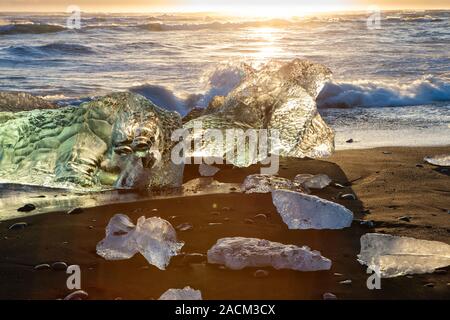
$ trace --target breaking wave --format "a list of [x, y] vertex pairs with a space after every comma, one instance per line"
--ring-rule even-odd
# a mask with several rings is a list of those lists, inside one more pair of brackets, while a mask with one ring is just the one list
[[212, 69], [205, 72], [200, 81], [204, 85], [205, 89], [203, 93], [185, 94], [184, 95], [175, 93], [170, 89], [164, 86], [149, 84], [144, 84], [128, 89], [132, 92], [140, 94], [149, 99], [157, 105], [168, 110], [177, 111], [183, 115], [194, 107], [206, 107], [214, 96], [225, 96], [241, 83], [242, 80], [246, 75], [250, 67], [243, 63], [225, 63], [219, 65]]
[[385, 107], [406, 106], [421, 105], [433, 103], [450, 101], [450, 81], [444, 77], [428, 76], [410, 83], [394, 83], [379, 81], [357, 81], [346, 83], [328, 83], [323, 89], [317, 99], [319, 108], [339, 108], [362, 107]]

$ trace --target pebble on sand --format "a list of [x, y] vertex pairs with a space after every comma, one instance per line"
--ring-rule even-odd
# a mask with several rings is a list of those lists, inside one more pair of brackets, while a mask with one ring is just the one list
[[88, 298], [88, 293], [82, 290], [78, 290], [71, 293], [64, 298], [64, 300], [83, 300]]
[[29, 225], [25, 222], [17, 222], [19, 223], [15, 223], [9, 227], [9, 230], [14, 230], [23, 229]]
[[323, 300], [337, 300], [337, 296], [331, 293], [327, 292], [323, 294]]
[[54, 270], [59, 271], [63, 271], [67, 270], [68, 265], [67, 264], [67, 263], [60, 261], [52, 263], [51, 268]]
[[403, 217], [399, 217], [398, 220], [402, 221], [409, 222], [411, 221], [411, 217], [409, 216], [401, 216]]
[[346, 143], [353, 143], [354, 141], [352, 138], [347, 140], [346, 139]]
[[17, 211], [22, 212], [28, 212], [32, 211], [36, 209], [36, 206], [33, 204], [29, 203], [17, 209]]
[[176, 228], [177, 230], [182, 231], [187, 231], [192, 229], [194, 227], [189, 223], [183, 223], [179, 225]]
[[339, 197], [340, 199], [351, 200], [356, 200], [356, 196], [354, 194], [348, 193], [350, 194], [340, 194]]
[[73, 208], [66, 212], [68, 213], [66, 214], [73, 215], [79, 214], [83, 212], [83, 209], [78, 207], [74, 208]]
[[48, 264], [44, 263], [45, 264], [41, 264], [34, 266], [34, 270], [42, 270], [49, 269], [52, 267]]
[[269, 276], [269, 272], [265, 270], [259, 269], [254, 272], [254, 277], [257, 278], [265, 278]]
[[253, 217], [256, 219], [267, 219], [267, 215], [263, 214], [258, 214]]

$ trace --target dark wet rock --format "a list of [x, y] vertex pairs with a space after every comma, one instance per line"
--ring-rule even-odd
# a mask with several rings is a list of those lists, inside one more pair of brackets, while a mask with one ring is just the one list
[[29, 203], [17, 209], [17, 211], [22, 212], [28, 212], [32, 211], [36, 209], [36, 206], [33, 204]]
[[352, 280], [342, 280], [344, 281], [340, 281], [339, 284], [346, 285], [351, 285], [352, 284]]
[[9, 227], [9, 230], [16, 230], [23, 229], [29, 225], [25, 222], [17, 222], [19, 223], [15, 223]]
[[67, 214], [72, 215], [81, 214], [83, 211], [83, 209], [78, 207], [74, 208], [73, 208], [68, 211], [67, 210]]
[[323, 296], [323, 300], [337, 300], [337, 296], [331, 293], [327, 292], [328, 293], [324, 293]]
[[347, 140], [346, 139], [346, 143], [353, 143], [354, 141], [352, 138]]
[[435, 284], [433, 283], [426, 283], [424, 286], [424, 287], [433, 288], [435, 287]]
[[343, 276], [343, 274], [341, 273], [337, 273], [337, 272], [332, 275], [339, 277]]
[[346, 194], [341, 194], [339, 195], [339, 199], [351, 200], [355, 200], [357, 199], [355, 195], [350, 193]]
[[416, 164], [416, 167], [421, 168], [425, 167], [421, 164]]
[[88, 293], [82, 290], [78, 290], [71, 293], [64, 298], [64, 300], [84, 300], [88, 298]]
[[265, 278], [269, 276], [269, 272], [265, 270], [259, 269], [254, 272], [254, 277], [257, 278]]
[[401, 216], [403, 217], [399, 217], [398, 220], [401, 221], [409, 222], [411, 221], [411, 217], [409, 216]]
[[45, 263], [46, 264], [41, 264], [34, 266], [34, 269], [37, 270], [41, 270], [50, 269], [51, 267], [50, 265]]
[[187, 231], [192, 229], [194, 227], [189, 223], [183, 223], [179, 225], [175, 228], [179, 231]]
[[67, 270], [67, 266], [68, 267], [67, 263], [60, 261], [56, 262], [55, 262], [51, 264], [51, 268], [54, 270], [59, 271], [63, 271]]

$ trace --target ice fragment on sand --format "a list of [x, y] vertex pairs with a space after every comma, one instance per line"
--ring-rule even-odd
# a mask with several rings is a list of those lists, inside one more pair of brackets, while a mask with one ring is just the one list
[[220, 169], [216, 167], [212, 166], [203, 163], [199, 165], [199, 172], [201, 176], [209, 177], [214, 176], [218, 171], [219, 173]]
[[432, 273], [435, 269], [445, 267], [450, 265], [450, 245], [436, 241], [421, 240], [408, 237], [401, 237], [384, 234], [369, 233], [362, 236], [360, 240], [361, 244], [361, 250], [358, 256], [358, 261], [376, 271], [379, 270], [381, 277], [388, 278], [411, 274], [415, 274]]
[[207, 251], [208, 262], [212, 264], [222, 264], [231, 269], [238, 270], [248, 267], [262, 267], [271, 266], [276, 269], [290, 269], [300, 271], [306, 271], [329, 270], [331, 267], [331, 260], [324, 257], [317, 251], [311, 251], [307, 246], [301, 247], [293, 245], [287, 245], [262, 239], [237, 237], [219, 239], [213, 247]]
[[275, 190], [271, 193], [273, 202], [284, 222], [288, 225], [289, 229], [342, 229], [351, 225], [353, 218], [353, 213], [342, 205], [314, 196], [286, 190]]
[[280, 189], [297, 190], [301, 191], [301, 189], [296, 187], [294, 183], [288, 179], [271, 175], [258, 174], [254, 174], [246, 177], [241, 187], [245, 193], [268, 193], [273, 190]]
[[188, 286], [182, 289], [170, 289], [163, 293], [158, 300], [202, 300], [202, 297], [201, 292], [202, 291], [193, 289]]
[[429, 156], [424, 158], [424, 162], [425, 161], [430, 164], [437, 166], [450, 166], [450, 154], [442, 154], [444, 155]]
[[119, 260], [131, 258], [135, 254], [139, 252], [146, 258], [148, 262], [162, 270], [166, 268], [172, 256], [176, 256], [184, 244], [183, 242], [177, 242], [176, 236], [176, 232], [169, 222], [158, 217], [152, 217], [147, 219], [144, 217], [139, 217], [136, 227], [131, 221], [128, 216], [121, 214], [116, 214], [111, 219], [106, 229], [106, 237], [97, 244], [97, 254], [108, 260]]
[[308, 174], [299, 174], [294, 178], [294, 182], [299, 185], [310, 189], [322, 189], [329, 185], [332, 181], [327, 175], [323, 174], [314, 175]]

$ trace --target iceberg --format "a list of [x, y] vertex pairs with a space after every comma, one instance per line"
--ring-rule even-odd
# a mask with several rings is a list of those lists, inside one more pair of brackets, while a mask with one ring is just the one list
[[202, 300], [201, 290], [195, 290], [188, 286], [184, 287], [186, 288], [180, 289], [169, 289], [161, 295], [159, 299], [157, 300]]
[[169, 263], [172, 256], [176, 256], [185, 243], [177, 241], [176, 232], [172, 225], [167, 221], [158, 217], [152, 217], [147, 219], [144, 217], [140, 217], [135, 226], [131, 221], [128, 216], [121, 214], [116, 214], [110, 220], [106, 228], [106, 237], [98, 243], [96, 248], [97, 254], [107, 260], [120, 260], [132, 258], [138, 252], [142, 254], [147, 260], [151, 264], [162, 270], [166, 268]]
[[247, 267], [265, 267], [270, 266], [276, 269], [290, 269], [300, 271], [307, 271], [330, 270], [332, 261], [324, 257], [317, 251], [312, 251], [306, 246], [300, 247], [293, 245], [287, 245], [262, 239], [238, 237], [220, 238], [216, 243], [207, 253], [208, 263], [215, 264], [221, 264], [233, 270], [240, 270]]
[[[115, 93], [83, 103], [79, 106], [70, 106], [53, 109], [41, 109], [19, 112], [0, 112], [0, 182], [4, 182], [87, 190], [101, 190], [115, 188], [136, 188], [143, 189], [179, 187], [182, 183], [183, 165], [176, 165], [171, 160], [171, 149], [176, 142], [171, 140], [172, 131], [181, 127], [181, 116], [177, 113], [161, 109], [142, 96], [127, 92]], [[36, 103], [36, 109], [42, 104]]]
[[297, 174], [294, 179], [294, 183], [295, 183], [307, 189], [322, 189], [328, 186], [332, 181], [327, 175], [323, 174], [314, 175], [308, 174]]
[[424, 161], [430, 164], [437, 166], [443, 166], [450, 167], [450, 154], [441, 154], [443, 155], [429, 156], [424, 158]]
[[374, 271], [379, 272], [380, 276], [384, 278], [389, 278], [411, 274], [416, 274], [431, 273], [440, 268], [446, 267], [450, 265], [450, 245], [441, 242], [415, 239], [415, 238], [395, 236], [385, 234], [369, 233], [362, 236], [360, 240], [361, 246], [360, 252], [358, 256], [358, 261], [362, 264], [366, 265]]
[[[305, 60], [295, 59], [288, 63], [272, 60], [258, 70], [248, 67], [246, 75], [240, 84], [225, 97], [214, 98], [201, 116], [191, 115], [191, 119], [184, 124], [184, 128], [189, 129], [192, 139], [199, 141], [200, 150], [190, 150], [186, 152], [185, 157], [201, 156], [209, 158], [226, 158], [228, 163], [238, 166], [248, 166], [262, 160], [267, 156], [260, 153], [256, 154], [252, 148], [247, 148], [244, 153], [230, 159], [227, 155], [234, 152], [236, 145], [239, 147], [246, 144], [223, 142], [207, 138], [209, 129], [224, 131], [228, 129], [239, 130], [243, 132], [249, 129], [267, 129], [271, 134], [276, 132], [278, 136], [267, 148], [268, 153], [291, 157], [309, 157], [314, 158], [330, 156], [334, 149], [334, 132], [323, 120], [318, 112], [316, 104], [316, 98], [326, 82], [331, 78], [331, 71], [323, 65], [317, 64]], [[226, 137], [224, 132], [220, 135]]]
[[277, 176], [261, 174], [253, 174], [246, 177], [241, 187], [242, 190], [246, 193], [268, 193], [273, 190], [280, 189], [294, 190], [298, 191], [302, 191], [302, 189], [294, 184], [291, 180]]
[[353, 219], [353, 213], [342, 205], [314, 196], [287, 190], [272, 190], [272, 200], [278, 212], [289, 229], [342, 229], [350, 226]]

